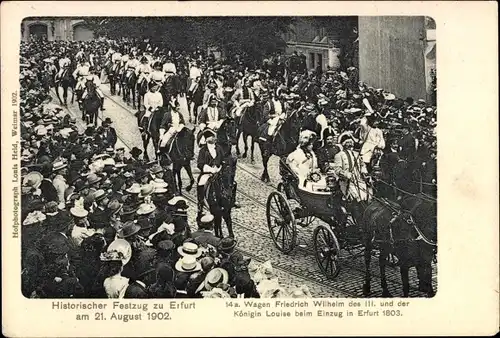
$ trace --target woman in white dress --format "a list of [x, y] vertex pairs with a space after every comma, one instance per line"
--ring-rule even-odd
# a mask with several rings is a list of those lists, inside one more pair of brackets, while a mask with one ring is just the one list
[[308, 177], [312, 172], [319, 171], [318, 163], [317, 158], [313, 150], [314, 138], [316, 135], [313, 131], [305, 130], [300, 133], [299, 140], [299, 145], [296, 150], [289, 154], [287, 158], [287, 163], [290, 167], [293, 172], [298, 176], [299, 182], [299, 187], [304, 188], [306, 187], [306, 181]]
[[360, 123], [360, 127], [359, 140], [361, 147], [360, 155], [369, 172], [371, 172], [371, 168], [370, 164], [373, 154], [376, 149], [382, 150], [386, 147], [385, 142], [382, 130], [377, 127], [376, 116], [372, 114], [367, 114], [361, 119]]

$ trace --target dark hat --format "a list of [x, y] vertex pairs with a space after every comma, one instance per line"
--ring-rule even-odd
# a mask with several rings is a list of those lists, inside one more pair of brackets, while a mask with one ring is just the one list
[[147, 176], [148, 175], [147, 171], [143, 168], [141, 167], [137, 167], [135, 171], [135, 179], [138, 180], [139, 180]]
[[66, 239], [63, 234], [57, 233], [49, 233], [44, 239], [44, 246], [43, 248], [45, 252], [49, 254], [62, 255], [68, 253], [70, 249], [68, 243]]
[[156, 250], [151, 248], [147, 248], [140, 251], [134, 261], [134, 265], [137, 278], [141, 278], [145, 275], [155, 271], [154, 263], [156, 254]]
[[163, 240], [159, 242], [158, 241], [157, 248], [158, 252], [164, 253], [168, 253], [172, 252], [175, 248], [175, 244], [170, 240]]
[[144, 152], [140, 149], [136, 147], [133, 147], [130, 152], [131, 155], [135, 157], [137, 157], [143, 153]]
[[138, 224], [132, 221], [127, 221], [119, 231], [117, 231], [117, 237], [120, 238], [126, 238], [130, 237], [134, 235], [141, 230], [141, 226]]
[[153, 225], [149, 220], [147, 217], [140, 217], [137, 222], [138, 226], [139, 224], [141, 228], [141, 230], [151, 229], [153, 226]]
[[329, 127], [323, 130], [322, 139], [325, 140], [329, 137], [331, 136], [335, 136], [333, 128]]
[[219, 245], [217, 249], [223, 252], [231, 252], [235, 247], [237, 243], [236, 243], [235, 239], [230, 237], [226, 237], [221, 240]]
[[111, 118], [107, 117], [106, 117], [102, 124], [104, 125], [108, 125], [113, 123], [112, 122]]
[[209, 137], [216, 137], [216, 133], [211, 129], [207, 128], [202, 132], [202, 135], [205, 139]]

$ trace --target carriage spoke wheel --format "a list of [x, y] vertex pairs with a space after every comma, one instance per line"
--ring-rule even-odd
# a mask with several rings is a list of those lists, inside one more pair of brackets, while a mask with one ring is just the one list
[[296, 244], [297, 231], [295, 218], [289, 204], [284, 195], [278, 192], [272, 192], [268, 198], [266, 208], [267, 222], [271, 237], [277, 248], [285, 254], [290, 253], [294, 248]]
[[320, 269], [325, 276], [330, 279], [334, 279], [339, 273], [341, 267], [339, 263], [340, 246], [336, 237], [332, 230], [330, 228], [323, 225], [318, 225], [313, 232], [313, 239], [315, 256]]

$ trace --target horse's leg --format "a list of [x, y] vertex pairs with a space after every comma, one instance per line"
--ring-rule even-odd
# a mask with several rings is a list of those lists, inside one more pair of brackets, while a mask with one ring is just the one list
[[63, 104], [63, 102], [60, 96], [59, 91], [59, 86], [60, 85], [56, 84], [55, 89], [56, 95], [59, 100], [61, 105]]
[[220, 214], [218, 213], [216, 213], [214, 221], [214, 232], [215, 236], [220, 237], [218, 238], [223, 238], [222, 227], [222, 218]]
[[409, 295], [409, 267], [407, 263], [406, 262], [402, 262], [404, 263], [400, 265], [400, 271], [403, 287], [403, 297], [408, 297]]
[[148, 162], [149, 162], [149, 158], [148, 151], [147, 151], [150, 138], [150, 135], [146, 133], [145, 132], [142, 136], [144, 151], [144, 156], [143, 156], [145, 161]]
[[248, 147], [248, 138], [249, 134], [245, 132], [243, 132], [244, 144], [244, 151], [243, 158], [246, 158], [247, 157]]
[[253, 165], [255, 161], [254, 158], [255, 141], [255, 139], [254, 135], [250, 135], [251, 137], [251, 162]]
[[231, 211], [229, 208], [228, 210], [224, 210], [223, 215], [226, 226], [228, 230], [229, 237], [233, 238], [235, 237], [234, 234], [232, 224]]
[[388, 258], [390, 251], [387, 245], [382, 245], [381, 248], [379, 258], [379, 262], [381, 278], [382, 296], [383, 297], [392, 297], [388, 289], [387, 281], [386, 276], [386, 267], [388, 263]]
[[135, 106], [136, 98], [136, 90], [134, 85], [132, 89], [131, 88], [132, 94], [132, 105], [133, 109], [136, 109], [136, 104]]
[[[237, 142], [236, 143], [236, 153], [238, 157], [241, 155], [240, 148], [239, 149], [239, 144], [240, 138], [242, 134], [242, 132], [241, 128], [238, 128], [238, 129], [236, 137]], [[246, 154], [243, 156], [246, 157]]]
[[195, 180], [193, 176], [192, 170], [189, 161], [188, 163], [184, 165], [184, 167], [188, 175], [190, 180], [190, 184], [186, 187], [186, 191], [189, 192], [191, 191], [193, 186], [195, 182]]
[[417, 272], [419, 283], [419, 288], [418, 286], [419, 291], [426, 293], [427, 297], [433, 297], [435, 294], [435, 292], [432, 285], [432, 268], [431, 263], [424, 262], [416, 265]]
[[181, 172], [182, 166], [178, 164], [174, 164], [176, 175], [177, 181], [177, 185], [178, 193], [179, 195], [183, 195], [182, 188], [182, 181]]
[[370, 295], [371, 291], [371, 279], [370, 266], [371, 262], [372, 244], [370, 236], [367, 233], [364, 240], [365, 242], [364, 261], [365, 259], [365, 281], [363, 285], [363, 294], [366, 298]]
[[67, 106], [67, 102], [68, 90], [68, 86], [64, 86], [63, 89], [63, 93], [64, 105]]
[[263, 166], [263, 172], [261, 178], [262, 181], [266, 183], [268, 183], [270, 180], [267, 167], [270, 156], [270, 154], [266, 146], [261, 144], [260, 143], [262, 156]]

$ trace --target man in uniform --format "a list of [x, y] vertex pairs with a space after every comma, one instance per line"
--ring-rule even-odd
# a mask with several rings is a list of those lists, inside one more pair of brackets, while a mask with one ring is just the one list
[[64, 57], [59, 60], [59, 71], [56, 76], [56, 82], [60, 79], [64, 71], [68, 69], [71, 63], [71, 60], [69, 59], [69, 55], [66, 51], [66, 53], [64, 53]]
[[[103, 105], [104, 103], [104, 95], [101, 90], [100, 88], [101, 82], [99, 76], [96, 74], [94, 66], [90, 66], [89, 69], [89, 74], [86, 78], [87, 81], [92, 81], [94, 84], [98, 95], [101, 100], [101, 110], [104, 111], [105, 109]], [[82, 95], [82, 99], [84, 99], [85, 98], [87, 94], [86, 89]]]
[[[199, 122], [200, 130], [202, 131], [207, 127], [211, 129], [216, 130], [221, 126], [222, 122], [226, 117], [226, 113], [224, 108], [217, 100], [214, 94], [210, 95], [209, 103], [208, 107], [202, 109], [199, 116]], [[201, 144], [203, 144], [204, 140], [202, 137]]]
[[322, 147], [318, 149], [318, 164], [320, 168], [323, 173], [327, 173], [331, 169], [334, 162], [334, 158], [336, 154], [340, 152], [340, 148], [335, 144], [335, 136], [333, 128], [329, 127], [323, 130], [322, 138], [324, 143]]
[[263, 125], [263, 130], [261, 134], [260, 138], [266, 141], [268, 138], [273, 139], [278, 128], [280, 123], [285, 120], [286, 116], [284, 107], [284, 103], [276, 95], [270, 100], [267, 92], [263, 92], [263, 101], [265, 102], [263, 108], [263, 120], [268, 122]]
[[240, 117], [244, 109], [254, 107], [255, 99], [253, 91], [249, 86], [248, 79], [244, 78], [242, 88], [236, 90], [231, 98], [234, 107], [233, 109], [234, 117]]
[[86, 89], [85, 88], [85, 82], [87, 77], [90, 73], [90, 63], [86, 62], [85, 58], [80, 58], [77, 67], [73, 73], [73, 76], [77, 82], [76, 86], [75, 87], [75, 91], [82, 90]]
[[197, 166], [200, 171], [200, 174], [198, 178], [197, 194], [198, 200], [198, 219], [200, 219], [203, 211], [203, 205], [204, 201], [205, 189], [207, 183], [212, 174], [216, 173], [221, 169], [224, 156], [224, 152], [221, 146], [216, 144], [216, 136], [215, 132], [209, 129], [205, 129], [202, 133], [202, 138], [206, 139], [206, 144], [200, 148], [197, 162]]
[[184, 128], [185, 124], [184, 118], [180, 112], [180, 104], [176, 99], [172, 99], [170, 103], [170, 109], [164, 115], [162, 120], [160, 124], [160, 139], [159, 148], [163, 148], [167, 145], [174, 135]]

